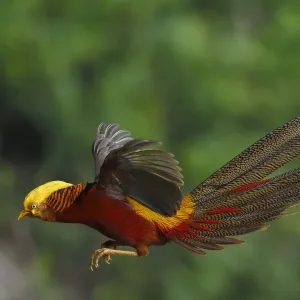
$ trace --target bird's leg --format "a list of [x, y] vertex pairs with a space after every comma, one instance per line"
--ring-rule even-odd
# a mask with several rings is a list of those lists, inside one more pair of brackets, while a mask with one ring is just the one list
[[111, 240], [109, 240], [101, 244], [101, 248], [107, 248], [116, 249], [118, 245], [119, 246], [120, 245], [117, 241]]
[[97, 269], [99, 266], [99, 261], [102, 257], [106, 263], [110, 264], [111, 257], [110, 256], [114, 254], [118, 255], [137, 256], [138, 256], [136, 252], [134, 251], [130, 251], [118, 250], [106, 248], [102, 248], [94, 251], [93, 255], [92, 255], [90, 267], [92, 271], [93, 269], [93, 264]]
[[99, 261], [102, 257], [105, 261], [105, 262], [109, 264], [110, 256], [111, 255], [116, 255], [133, 256], [137, 257], [138, 256], [147, 256], [149, 252], [147, 246], [142, 246], [144, 247], [139, 247], [138, 246], [137, 251], [128, 251], [111, 249], [107, 248], [103, 248], [95, 250], [91, 257], [90, 265], [90, 269], [93, 270], [94, 265], [97, 269], [99, 266]]

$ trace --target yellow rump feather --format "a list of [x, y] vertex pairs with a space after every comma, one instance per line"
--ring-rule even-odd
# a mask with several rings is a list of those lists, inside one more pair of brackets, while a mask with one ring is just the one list
[[194, 206], [195, 204], [190, 196], [186, 195], [183, 199], [181, 204], [179, 208], [174, 216], [167, 217], [155, 212], [134, 200], [134, 199], [128, 197], [127, 200], [132, 206], [136, 213], [142, 217], [154, 223], [165, 233], [169, 232], [182, 224], [182, 223], [190, 218], [194, 212]]

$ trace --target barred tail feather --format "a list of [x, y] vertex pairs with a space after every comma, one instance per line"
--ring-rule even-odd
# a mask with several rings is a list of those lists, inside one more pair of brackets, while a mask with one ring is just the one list
[[193, 190], [190, 194], [199, 202], [204, 203], [219, 196], [221, 196], [234, 189], [252, 183], [261, 181], [267, 176], [271, 174], [276, 170], [300, 155], [300, 115], [294, 119], [288, 122], [271, 132], [251, 146], [246, 149], [226, 164], [206, 179]]
[[[174, 242], [193, 252], [204, 255], [206, 253], [201, 249], [212, 250], [222, 250], [224, 245], [243, 243], [243, 241], [234, 237], [265, 229], [270, 225], [268, 223], [283, 216], [294, 214], [286, 211], [291, 207], [300, 203], [300, 168], [266, 179], [266, 177], [285, 164], [300, 155], [300, 116], [268, 134], [220, 169], [189, 193], [195, 204], [194, 211], [190, 221], [189, 231], [185, 235], [174, 238]], [[202, 231], [201, 226], [207, 229]]]

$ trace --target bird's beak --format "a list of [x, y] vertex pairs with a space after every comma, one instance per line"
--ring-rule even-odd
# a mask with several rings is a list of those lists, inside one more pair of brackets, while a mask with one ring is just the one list
[[31, 214], [31, 212], [26, 210], [22, 210], [19, 215], [18, 217], [18, 221], [19, 220], [25, 216], [27, 216]]

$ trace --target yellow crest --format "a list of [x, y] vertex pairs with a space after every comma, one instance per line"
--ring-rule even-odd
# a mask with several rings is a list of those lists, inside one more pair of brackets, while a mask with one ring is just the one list
[[65, 188], [73, 185], [73, 184], [61, 181], [51, 181], [39, 186], [31, 191], [32, 192], [29, 192], [25, 198], [23, 205], [24, 205], [24, 208], [30, 207], [33, 202], [38, 203], [42, 203], [46, 202], [47, 198], [54, 192], [63, 188]]

